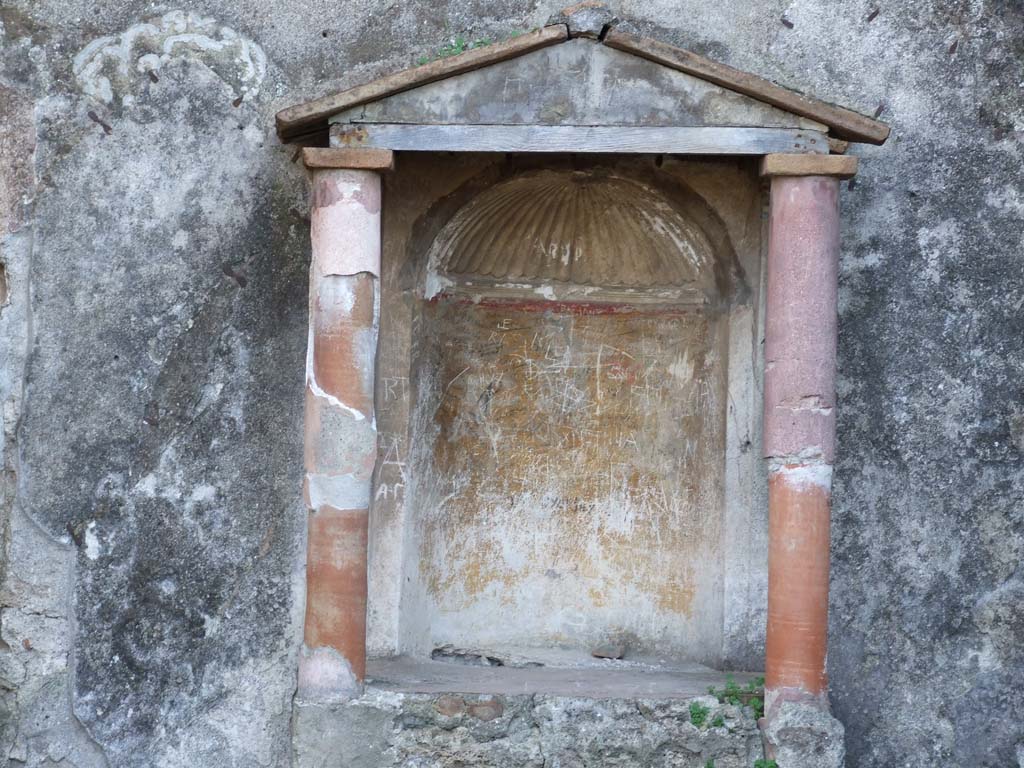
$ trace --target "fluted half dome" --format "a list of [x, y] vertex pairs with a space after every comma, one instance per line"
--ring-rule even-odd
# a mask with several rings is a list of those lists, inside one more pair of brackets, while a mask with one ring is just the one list
[[432, 246], [431, 261], [437, 272], [457, 278], [478, 277], [536, 283], [554, 281], [579, 285], [637, 288], [690, 286], [707, 292], [715, 290], [713, 249], [702, 230], [657, 190], [643, 183], [606, 172], [536, 171], [504, 181], [483, 192], [461, 208], [442, 230]]

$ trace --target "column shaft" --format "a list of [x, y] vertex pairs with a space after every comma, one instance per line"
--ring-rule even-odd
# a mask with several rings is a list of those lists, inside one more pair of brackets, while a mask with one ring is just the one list
[[311, 203], [312, 261], [310, 271], [309, 327], [306, 375], [305, 443], [305, 496], [309, 510], [304, 641], [299, 668], [299, 695], [308, 700], [333, 701], [359, 694], [365, 674], [367, 531], [372, 478], [377, 453], [373, 395], [379, 317], [380, 229], [381, 185], [377, 171], [330, 168], [314, 170]]
[[827, 687], [825, 665], [827, 644], [831, 473], [835, 446], [835, 371], [837, 323], [837, 277], [839, 240], [838, 179], [833, 176], [776, 176], [772, 178], [767, 288], [764, 393], [764, 455], [769, 461], [769, 582], [766, 666], [767, 703], [769, 711], [777, 698], [812, 698], [824, 703]]

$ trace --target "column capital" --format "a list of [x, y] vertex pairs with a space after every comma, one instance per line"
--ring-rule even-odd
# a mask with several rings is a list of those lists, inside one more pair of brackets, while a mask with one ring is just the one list
[[387, 149], [367, 148], [340, 148], [306, 147], [301, 151], [304, 165], [311, 170], [338, 169], [388, 171], [394, 169], [394, 155], [392, 151]]
[[853, 177], [857, 173], [858, 157], [843, 155], [801, 154], [769, 154], [762, 157], [760, 168], [760, 176], [830, 176], [844, 179]]

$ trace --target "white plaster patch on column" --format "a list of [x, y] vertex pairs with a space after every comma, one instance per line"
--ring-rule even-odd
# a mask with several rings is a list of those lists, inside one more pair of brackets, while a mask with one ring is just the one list
[[[306, 370], [306, 383], [311, 393], [316, 397], [323, 399], [332, 406], [342, 410], [350, 415], [357, 421], [363, 421], [366, 417], [361, 411], [346, 404], [333, 395], [322, 389], [316, 381], [314, 362], [314, 338], [315, 330], [311, 323], [308, 328], [307, 341]], [[376, 346], [378, 334], [374, 333], [373, 338], [364, 342], [367, 347], [372, 346], [374, 353]], [[371, 421], [372, 427], [376, 429], [375, 413]], [[375, 307], [375, 323], [379, 312]], [[372, 354], [368, 359], [373, 359]]]
[[361, 686], [348, 661], [334, 649], [327, 647], [309, 649], [304, 644], [300, 652], [298, 670], [298, 697], [302, 700], [321, 704], [340, 703], [356, 697], [361, 693]]
[[773, 467], [771, 471], [773, 476], [781, 476], [790, 487], [801, 490], [810, 487], [819, 487], [829, 491], [831, 487], [832, 475], [833, 470], [831, 465], [822, 463], [796, 465], [781, 465], [777, 467]]
[[[379, 278], [381, 243], [380, 220], [380, 176], [374, 171], [343, 169], [317, 170], [314, 181], [314, 200], [311, 216], [311, 236], [314, 259], [313, 277], [332, 275], [348, 276], [366, 272]], [[326, 192], [319, 193], [320, 185], [326, 185]]]
[[319, 274], [313, 274], [313, 291], [317, 300], [330, 307], [333, 313], [339, 313], [346, 316], [350, 314], [355, 305], [356, 299], [356, 294], [351, 280], [345, 280], [351, 275]]
[[365, 509], [369, 507], [371, 491], [371, 484], [368, 477], [361, 474], [328, 475], [316, 474], [307, 474], [308, 501], [311, 509], [316, 510], [326, 506], [338, 509]]
[[767, 457], [768, 461], [768, 468], [769, 472], [773, 472], [781, 468], [798, 465], [825, 464], [824, 451], [820, 445], [811, 445], [795, 453], [780, 455], [771, 457]]
[[[343, 403], [335, 397], [324, 391], [317, 385], [314, 373], [310, 370], [307, 377], [307, 383], [312, 394], [317, 397], [326, 400], [331, 406], [342, 410], [352, 416], [355, 420], [360, 421], [364, 420], [365, 416], [358, 410]], [[374, 422], [373, 426], [376, 428]]]
[[[313, 363], [314, 337], [316, 332], [311, 322], [306, 335], [306, 385], [314, 396], [324, 399], [334, 407], [343, 411], [357, 421], [361, 421], [367, 418], [362, 412], [349, 406], [319, 385], [316, 381], [316, 369]], [[377, 339], [380, 314], [380, 291], [374, 291], [374, 327], [371, 332], [359, 335], [360, 358], [373, 360], [377, 352]], [[350, 301], [341, 307], [342, 311], [351, 311], [355, 298], [349, 290]], [[376, 414], [372, 414], [371, 422], [376, 430], [377, 426]], [[312, 310], [313, 301], [310, 300], [310, 316], [312, 316]]]

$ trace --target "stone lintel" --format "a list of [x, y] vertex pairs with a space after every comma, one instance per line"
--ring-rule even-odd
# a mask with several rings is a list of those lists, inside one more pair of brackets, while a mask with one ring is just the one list
[[845, 179], [853, 177], [857, 173], [858, 157], [843, 155], [804, 154], [787, 154], [766, 154], [761, 161], [760, 172], [761, 176], [831, 176]]
[[312, 170], [319, 169], [351, 169], [389, 171], [394, 169], [394, 154], [391, 150], [375, 148], [339, 148], [307, 147], [302, 150], [303, 161], [306, 167]]

